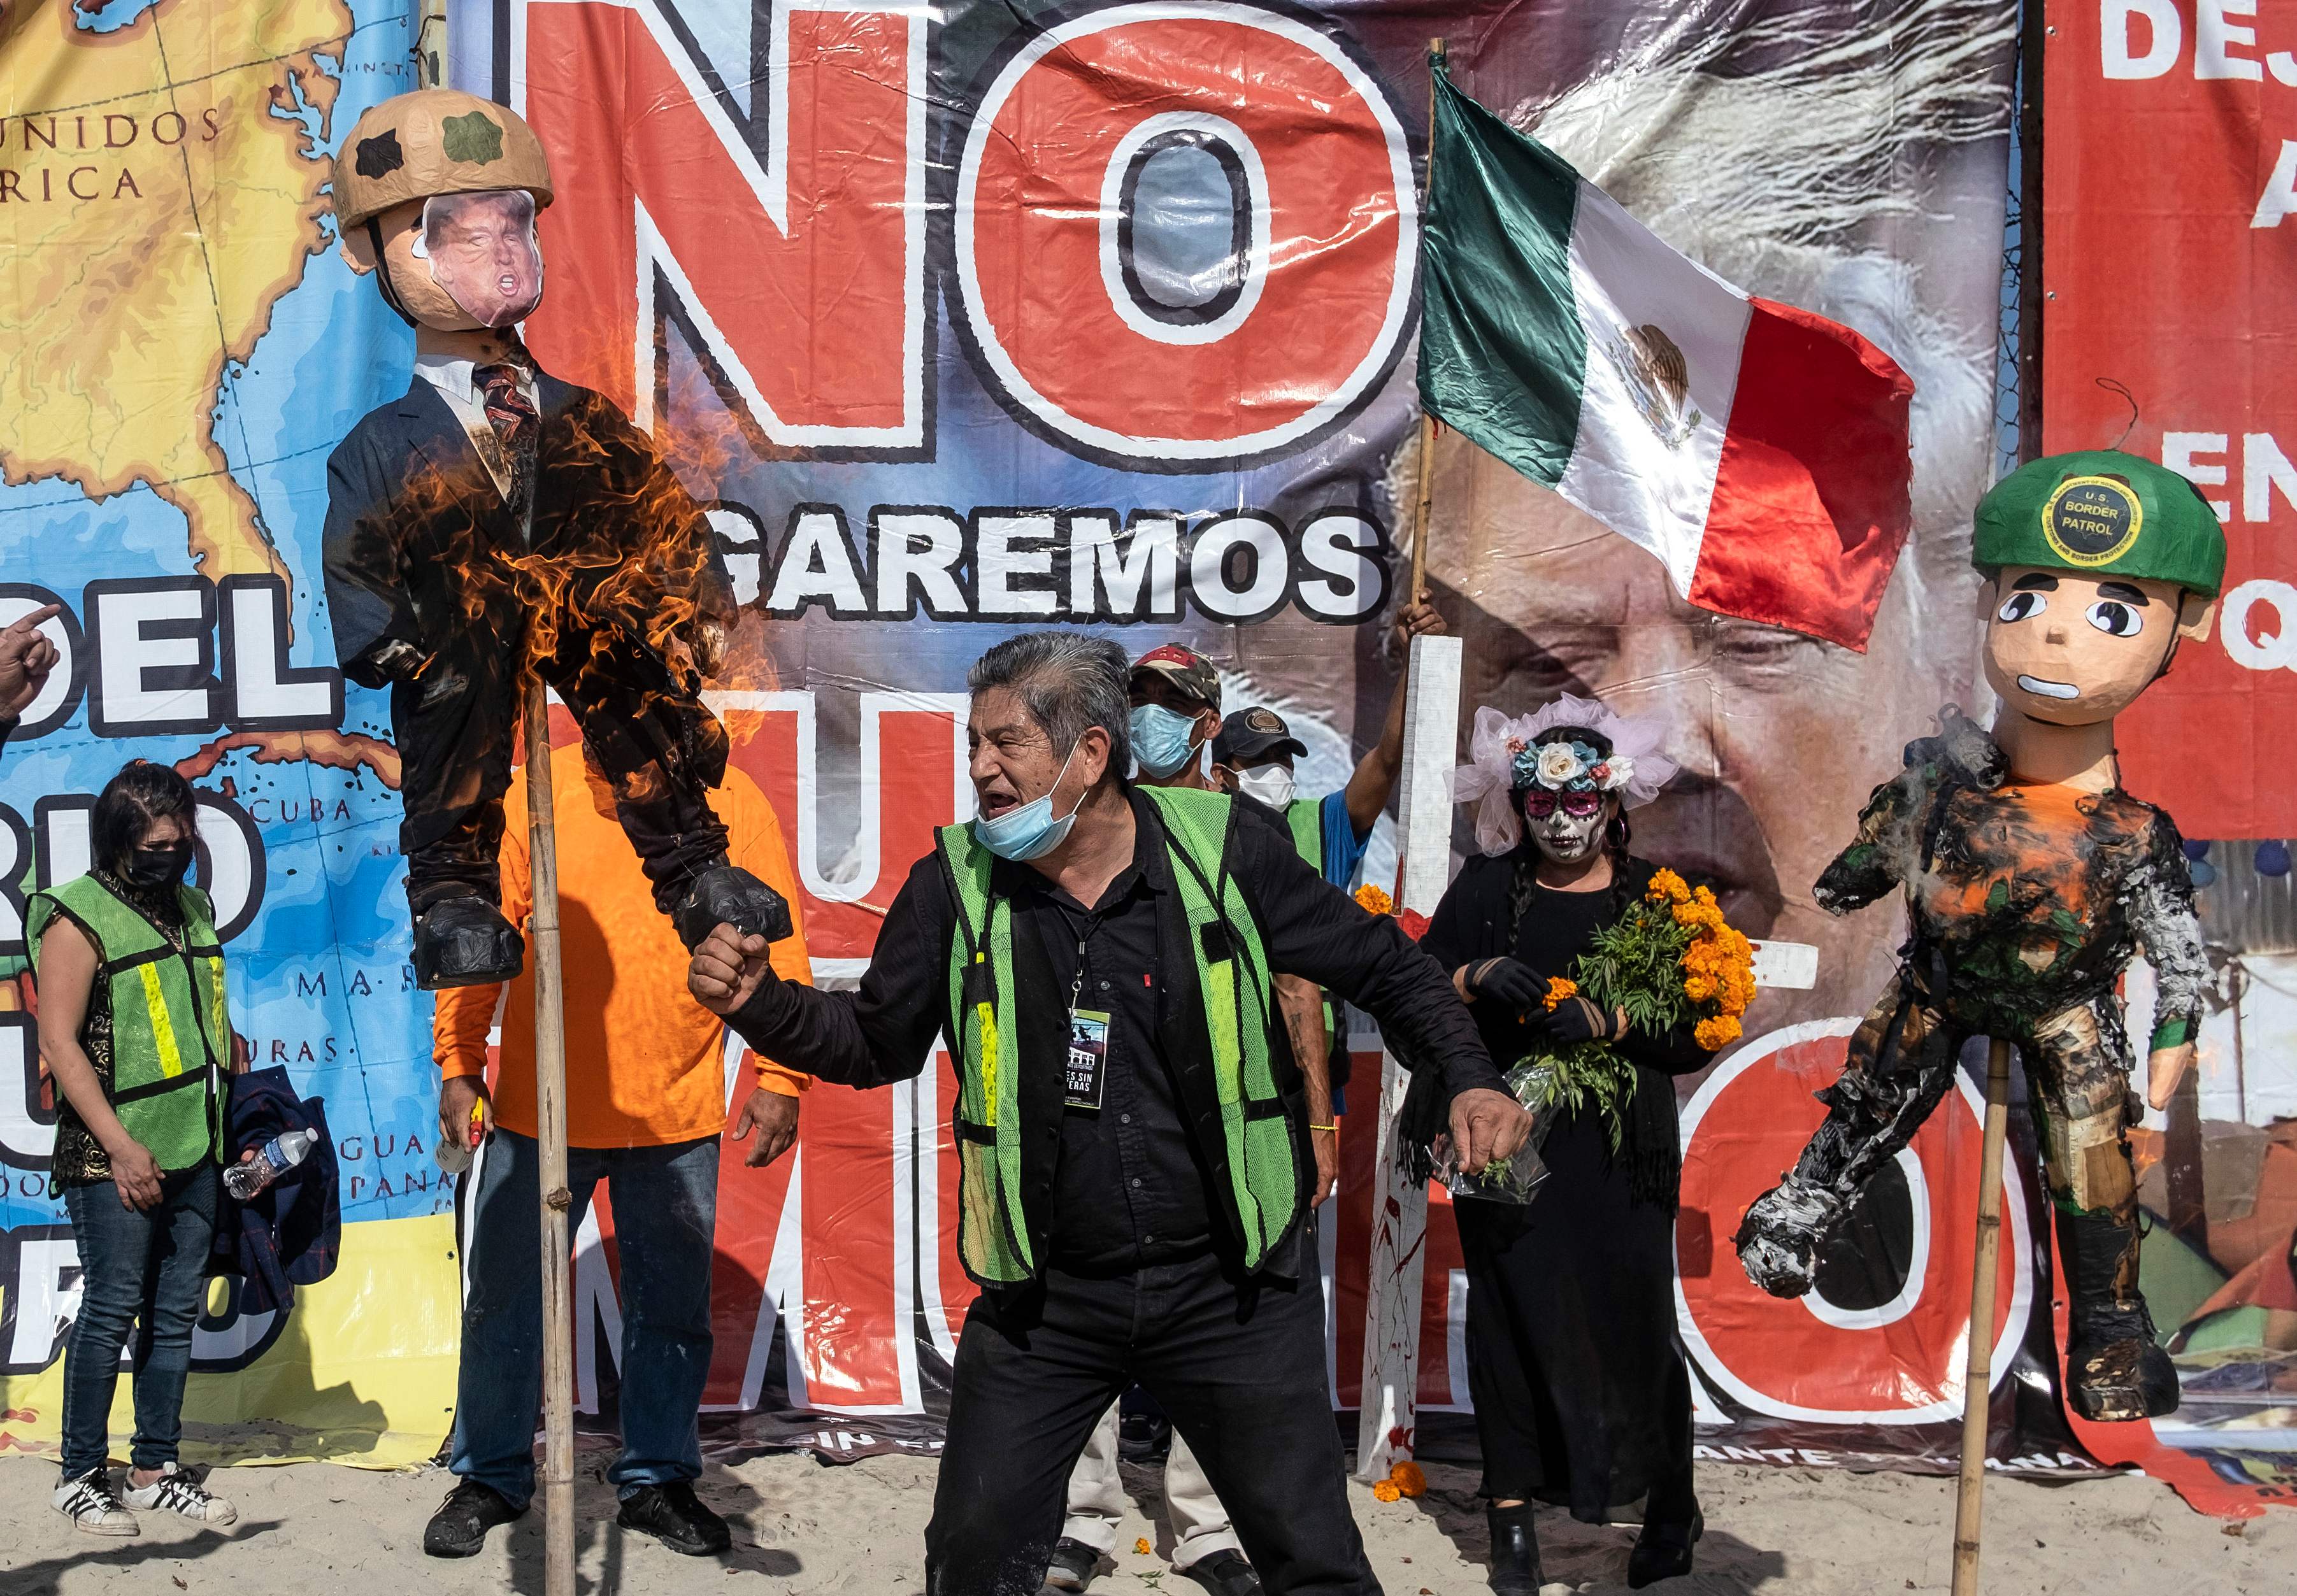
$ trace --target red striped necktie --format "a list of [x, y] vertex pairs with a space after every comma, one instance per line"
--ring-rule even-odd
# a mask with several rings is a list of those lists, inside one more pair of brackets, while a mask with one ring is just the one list
[[514, 486], [506, 498], [514, 509], [523, 507], [532, 476], [536, 441], [539, 432], [539, 414], [520, 387], [521, 367], [508, 364], [494, 364], [475, 368], [473, 378], [482, 399], [487, 417], [502, 446]]

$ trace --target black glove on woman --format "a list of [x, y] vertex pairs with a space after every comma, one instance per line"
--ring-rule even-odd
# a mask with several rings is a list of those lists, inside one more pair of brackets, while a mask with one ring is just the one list
[[1625, 1031], [1616, 1013], [1607, 1013], [1588, 999], [1577, 994], [1561, 1000], [1552, 1010], [1538, 1008], [1527, 1016], [1526, 1024], [1535, 1032], [1562, 1045], [1593, 1041], [1613, 1041]]
[[1550, 984], [1546, 977], [1513, 958], [1500, 957], [1486, 959], [1469, 967], [1464, 986], [1470, 998], [1488, 1000], [1519, 1012], [1535, 1010], [1544, 1000]]

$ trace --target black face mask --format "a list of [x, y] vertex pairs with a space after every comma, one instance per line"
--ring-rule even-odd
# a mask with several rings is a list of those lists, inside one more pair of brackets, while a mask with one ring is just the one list
[[179, 885], [188, 872], [193, 851], [189, 843], [162, 847], [136, 847], [128, 852], [120, 874], [127, 884], [143, 892], [158, 892]]

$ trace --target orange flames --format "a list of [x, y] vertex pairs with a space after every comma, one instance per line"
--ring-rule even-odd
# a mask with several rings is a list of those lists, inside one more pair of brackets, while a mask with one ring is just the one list
[[[713, 529], [684, 482], [720, 481], [746, 447], [731, 418], [720, 416], [712, 428], [679, 428], [650, 439], [605, 402], [585, 398], [542, 418], [535, 473], [547, 484], [529, 548], [490, 542], [470, 506], [496, 503], [493, 486], [474, 461], [467, 476], [426, 468], [412, 475], [389, 510], [395, 526], [422, 529], [451, 572], [452, 624], [505, 642], [523, 635], [515, 692], [536, 671], [571, 704], [616, 701], [625, 705], [642, 744], [657, 745], [707, 684], [740, 690], [770, 687], [776, 677], [762, 648], [762, 625], [745, 626], [715, 555]], [[620, 780], [623, 796], [639, 802], [654, 798], [667, 772], [657, 760]], [[449, 668], [434, 659], [425, 670]]]

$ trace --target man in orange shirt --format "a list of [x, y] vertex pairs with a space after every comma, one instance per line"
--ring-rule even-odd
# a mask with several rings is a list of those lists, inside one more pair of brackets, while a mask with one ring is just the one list
[[[652, 911], [651, 889], [614, 819], [611, 794], [577, 743], [553, 753], [566, 1038], [571, 1222], [578, 1227], [597, 1183], [605, 1179], [615, 1214], [622, 1297], [622, 1453], [608, 1474], [622, 1501], [618, 1522], [692, 1556], [721, 1554], [731, 1544], [727, 1526], [692, 1491], [701, 1468], [696, 1419], [712, 1351], [709, 1301], [720, 1148], [729, 1107], [724, 1025], [687, 993], [687, 955], [668, 919]], [[490, 1131], [468, 1193], [462, 1359], [450, 1466], [458, 1482], [426, 1526], [425, 1553], [462, 1558], [482, 1551], [488, 1529], [523, 1515], [534, 1490], [532, 1444], [539, 1400], [541, 1326], [531, 975], [520, 975], [502, 1006], [499, 1071], [491, 1093], [485, 1081], [489, 1036], [503, 987], [474, 985], [440, 992], [433, 1022], [442, 1136], [466, 1140]], [[775, 973], [794, 983], [811, 980], [796, 886], [774, 810], [749, 777], [732, 770], [716, 796], [733, 863], [769, 883], [789, 901], [796, 934], [772, 948]], [[733, 1131], [753, 1167], [770, 1164], [793, 1143], [806, 1076], [762, 1061]], [[513, 827], [501, 847], [504, 912], [515, 925], [531, 911], [526, 829]], [[523, 770], [506, 800], [508, 813], [523, 813]]]

